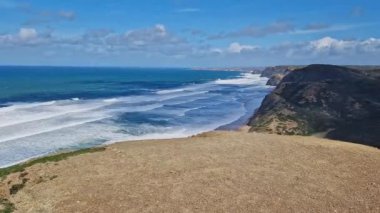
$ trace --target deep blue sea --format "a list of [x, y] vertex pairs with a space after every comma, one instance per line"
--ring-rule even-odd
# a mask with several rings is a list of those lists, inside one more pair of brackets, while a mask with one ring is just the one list
[[8, 67], [2, 66], [0, 70], [0, 167], [4, 167], [36, 157], [64, 150], [70, 150], [101, 145], [120, 141], [185, 137], [207, 131], [218, 129], [234, 129], [245, 123], [272, 88], [265, 85], [267, 79], [248, 73], [217, 71], [206, 71], [183, 69], [112, 68], [41, 67]]

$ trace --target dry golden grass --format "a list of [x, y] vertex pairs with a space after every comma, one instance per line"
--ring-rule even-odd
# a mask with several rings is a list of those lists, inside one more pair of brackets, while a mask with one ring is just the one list
[[[10, 174], [0, 185], [0, 192], [16, 206], [16, 212], [181, 212], [355, 212], [380, 212], [380, 150], [370, 147], [309, 137], [285, 136], [238, 132], [212, 132], [189, 138], [179, 139], [150, 141], [128, 142], [111, 145], [105, 151], [71, 157], [62, 161], [33, 165], [21, 173]], [[23, 188], [13, 195], [6, 192], [11, 185], [20, 181], [20, 175], [28, 180]]]

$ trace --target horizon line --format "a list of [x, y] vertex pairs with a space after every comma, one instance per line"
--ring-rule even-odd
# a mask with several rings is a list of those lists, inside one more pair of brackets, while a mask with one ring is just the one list
[[146, 68], [157, 69], [222, 69], [245, 68], [261, 68], [265, 67], [288, 66], [306, 66], [318, 64], [332, 65], [341, 66], [364, 66], [368, 67], [375, 66], [373, 67], [380, 66], [380, 64], [343, 64], [321, 63], [310, 63], [308, 64], [288, 64], [266, 65], [253, 65], [245, 66], [247, 65], [242, 66], [238, 65], [226, 66], [195, 66], [191, 67], [181, 66], [124, 66], [102, 65], [26, 65], [4, 64], [0, 64], [0, 67], [53, 67], [60, 68], [58, 67], [77, 68], [133, 68], [142, 69]]

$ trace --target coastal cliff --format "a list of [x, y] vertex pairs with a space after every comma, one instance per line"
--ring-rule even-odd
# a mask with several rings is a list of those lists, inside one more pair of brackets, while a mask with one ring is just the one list
[[267, 85], [272, 86], [277, 86], [282, 80], [285, 76], [285, 74], [275, 74], [271, 76], [267, 82]]
[[300, 69], [291, 72], [283, 78], [274, 91], [265, 98], [261, 106], [250, 121], [251, 131], [266, 132], [287, 135], [306, 135], [319, 134], [327, 138], [341, 140], [373, 146], [380, 147], [380, 79], [378, 70], [358, 70], [345, 67], [326, 65], [310, 65], [310, 66]]
[[[88, 150], [80, 153], [66, 154], [39, 159], [37, 163], [30, 162], [26, 165], [17, 166], [17, 170], [9, 168], [0, 171], [0, 211], [4, 210], [18, 212], [136, 212], [295, 212], [379, 212], [380, 180], [380, 150], [366, 146], [312, 137], [294, 137], [244, 132], [218, 131], [187, 138], [179, 139], [128, 142], [115, 144], [96, 150]], [[10, 169], [15, 173], [9, 174]]]
[[303, 68], [305, 66], [286, 65], [282, 65], [280, 66], [274, 66], [265, 68], [262, 72], [261, 70], [261, 77], [265, 77], [269, 78], [275, 75], [286, 75], [290, 73], [295, 70]]

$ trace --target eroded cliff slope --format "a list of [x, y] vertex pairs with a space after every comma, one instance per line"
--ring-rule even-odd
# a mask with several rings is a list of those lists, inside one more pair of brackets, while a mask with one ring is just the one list
[[379, 71], [361, 71], [344, 67], [328, 65], [310, 65], [310, 66], [294, 71], [284, 77], [284, 78], [274, 91], [265, 98], [261, 106], [249, 123], [252, 131], [266, 132], [290, 135], [294, 134], [299, 135], [309, 135], [319, 133], [330, 139], [335, 139], [380, 147], [380, 82]]

